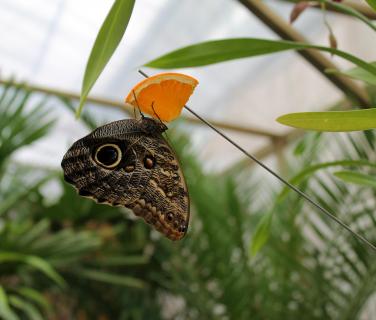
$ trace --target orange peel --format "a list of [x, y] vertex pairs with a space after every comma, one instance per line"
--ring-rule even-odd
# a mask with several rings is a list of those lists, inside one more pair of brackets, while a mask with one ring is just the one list
[[184, 106], [193, 92], [199, 81], [190, 76], [179, 73], [161, 73], [145, 79], [137, 84], [129, 93], [125, 100], [126, 103], [140, 109], [140, 111], [147, 114], [156, 119], [168, 122], [177, 118], [180, 114]]

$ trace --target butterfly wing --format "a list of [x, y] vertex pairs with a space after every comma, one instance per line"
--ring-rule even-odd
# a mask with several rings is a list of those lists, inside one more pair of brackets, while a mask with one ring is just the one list
[[[185, 234], [188, 227], [189, 217], [189, 204], [188, 193], [184, 178], [175, 154], [161, 134], [166, 128], [155, 120], [147, 119], [137, 120], [132, 119], [117, 121], [98, 128], [88, 135], [74, 143], [65, 155], [62, 161], [62, 165], [65, 180], [76, 187], [80, 195], [94, 199], [99, 203], [103, 203], [115, 206], [124, 206], [131, 209], [137, 215], [142, 217], [150, 224], [169, 238], [175, 240], [181, 239]], [[117, 155], [116, 161], [108, 166], [101, 162], [98, 155], [107, 157], [109, 152], [110, 156]]]
[[147, 181], [144, 191], [135, 202], [131, 208], [136, 214], [141, 216], [149, 223], [172, 240], [178, 240], [184, 237], [188, 227], [189, 219], [189, 200], [187, 188], [184, 177], [175, 154], [163, 137], [159, 136], [158, 138], [154, 137], [148, 137], [143, 141], [143, 145], [137, 146], [139, 155], [142, 151], [141, 148], [145, 148], [153, 153], [155, 164], [154, 168], [150, 169], [151, 174]]

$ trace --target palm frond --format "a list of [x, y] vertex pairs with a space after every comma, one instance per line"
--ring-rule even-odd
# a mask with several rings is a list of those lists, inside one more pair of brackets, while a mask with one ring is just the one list
[[54, 122], [47, 111], [43, 99], [37, 103], [31, 101], [31, 93], [24, 87], [12, 87], [2, 86], [0, 94], [0, 170], [5, 162], [17, 149], [32, 143], [37, 140], [46, 135], [51, 128]]

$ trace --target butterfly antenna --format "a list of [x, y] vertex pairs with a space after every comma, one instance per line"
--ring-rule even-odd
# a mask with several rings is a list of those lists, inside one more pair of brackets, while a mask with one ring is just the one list
[[154, 108], [154, 100], [151, 105], [151, 107], [154, 113], [161, 123], [163, 124], [163, 123], [159, 116], [156, 112]]
[[[376, 246], [369, 241], [364, 237], [350, 228], [350, 227], [330, 212], [311, 199], [308, 195], [280, 176], [270, 168], [254, 156], [249, 153], [243, 148], [224, 133], [209, 122], [196, 113], [196, 112], [186, 105], [183, 107], [201, 121], [234, 146], [246, 156], [255, 162], [275, 177], [282, 183], [302, 197], [314, 207], [345, 229], [360, 241], [365, 244], [369, 247], [376, 252]], [[141, 70], [138, 70], [139, 73], [148, 79], [149, 76]]]
[[[154, 106], [154, 100], [151, 105], [153, 111], [157, 118], [159, 119], [160, 123], [164, 125], [163, 121], [161, 120], [159, 116], [156, 112]], [[167, 131], [164, 132], [165, 137], [169, 144], [171, 144], [171, 142], [167, 134]]]
[[132, 90], [133, 95], [138, 109], [140, 114], [143, 120], [145, 117], [143, 113], [142, 113], [138, 102], [137, 99], [136, 95], [134, 90]]

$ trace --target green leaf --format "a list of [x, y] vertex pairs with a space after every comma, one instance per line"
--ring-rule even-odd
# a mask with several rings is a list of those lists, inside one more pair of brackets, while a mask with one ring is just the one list
[[[99, 126], [95, 119], [92, 117], [87, 113], [83, 113], [82, 115], [81, 113], [81, 119], [84, 124], [90, 129], [93, 130]], [[70, 99], [63, 97], [58, 97], [64, 106], [68, 108], [73, 114], [76, 112], [75, 107], [73, 103]]]
[[8, 197], [0, 203], [0, 216], [7, 212], [10, 209], [18, 203], [23, 199], [27, 197], [30, 193], [36, 190], [51, 179], [52, 178], [56, 176], [56, 174], [51, 174], [38, 181], [33, 185], [28, 187], [21, 191], [16, 192], [16, 191], [10, 196]]
[[43, 320], [43, 318], [39, 311], [35, 306], [28, 302], [14, 295], [11, 295], [9, 299], [11, 304], [15, 307], [21, 310], [26, 314], [28, 319], [33, 320]]
[[54, 269], [48, 262], [36, 256], [27, 255], [19, 253], [7, 252], [0, 252], [0, 262], [21, 262], [27, 264], [32, 267], [42, 272], [48, 277], [53, 280], [61, 287], [67, 286], [64, 280]]
[[3, 287], [0, 284], [0, 318], [6, 320], [17, 320], [19, 319], [15, 313], [14, 313], [10, 307], [8, 302], [8, 298], [6, 293]]
[[[358, 67], [356, 67], [345, 71], [341, 71], [333, 69], [329, 69], [325, 70], [325, 72], [330, 74], [331, 73], [341, 74], [345, 76], [347, 76], [354, 79], [363, 81], [371, 85], [375, 85], [376, 87], [376, 76], [362, 68]], [[369, 63], [375, 67], [376, 67], [376, 62]]]
[[263, 216], [261, 220], [258, 224], [254, 235], [252, 238], [250, 250], [251, 252], [251, 256], [255, 256], [264, 245], [267, 241], [270, 235], [270, 232], [273, 215], [274, 209]]
[[[289, 181], [291, 184], [296, 185], [303, 182], [305, 179], [317, 171], [327, 168], [338, 166], [363, 166], [367, 167], [376, 168], [376, 163], [371, 162], [366, 160], [342, 160], [340, 161], [326, 162], [313, 165], [306, 168], [300, 172], [291, 179]], [[285, 186], [281, 192], [278, 197], [278, 201], [281, 201], [288, 193], [291, 189]]]
[[36, 223], [26, 232], [22, 235], [23, 236], [18, 237], [18, 244], [23, 247], [31, 244], [31, 243], [39, 238], [42, 238], [45, 233], [49, 230], [50, 225], [50, 221], [46, 220], [48, 219], [43, 219]]
[[[14, 87], [2, 86], [2, 93], [0, 99], [0, 131], [2, 134], [0, 146], [0, 169], [15, 151], [21, 147], [31, 143], [45, 135], [52, 126], [52, 122], [48, 120], [50, 113], [45, 109], [44, 99], [41, 99], [39, 103], [34, 103], [31, 92], [23, 85], [17, 85]], [[8, 82], [10, 86], [12, 85], [12, 82]]]
[[133, 10], [135, 0], [115, 0], [113, 5], [100, 29], [90, 54], [86, 67], [82, 85], [80, 101], [76, 116], [79, 117], [87, 97], [91, 89], [100, 75], [119, 44], [125, 32]]
[[376, 12], [376, 0], [366, 0], [370, 7], [372, 7]]
[[24, 262], [37, 269], [43, 273], [48, 277], [57, 283], [62, 288], [66, 287], [66, 284], [64, 280], [55, 270], [48, 262], [38, 257], [34, 256], [25, 256], [23, 259]]
[[136, 278], [124, 276], [119, 275], [100, 271], [84, 269], [81, 269], [76, 273], [83, 277], [102, 282], [110, 283], [111, 284], [142, 289], [146, 286], [146, 283]]
[[[350, 7], [343, 4], [332, 1], [324, 0], [320, 0], [330, 7], [334, 8], [338, 11], [354, 17], [360, 20], [370, 27], [372, 29], [376, 32], [376, 27], [371, 20], [370, 20], [365, 16], [358, 11]], [[376, 3], [376, 1], [374, 0], [370, 1]]]
[[276, 119], [280, 123], [291, 127], [319, 131], [342, 132], [353, 131], [368, 130], [376, 128], [376, 109], [368, 109], [366, 110], [336, 111], [318, 112], [313, 112], [291, 113], [282, 116]]
[[22, 287], [17, 289], [17, 292], [24, 297], [30, 300], [31, 300], [37, 304], [42, 308], [46, 310], [51, 310], [51, 306], [49, 302], [41, 293], [34, 289], [29, 287]]
[[251, 38], [237, 38], [233, 39], [228, 39], [204, 42], [182, 48], [164, 55], [145, 64], [145, 66], [165, 69], [203, 66], [236, 59], [263, 55], [290, 50], [294, 50], [315, 49], [328, 52], [334, 55], [339, 56], [376, 75], [376, 67], [348, 53], [332, 48], [289, 41], [282, 41]]
[[376, 177], [374, 176], [370, 176], [369, 174], [365, 174], [360, 172], [350, 171], [338, 171], [334, 173], [333, 173], [336, 177], [346, 182], [348, 182], [360, 185], [376, 188]]
[[149, 262], [149, 258], [145, 256], [140, 256], [134, 255], [136, 256], [108, 256], [100, 257], [96, 262], [102, 266], [127, 266], [140, 265], [144, 265], [148, 263]]

